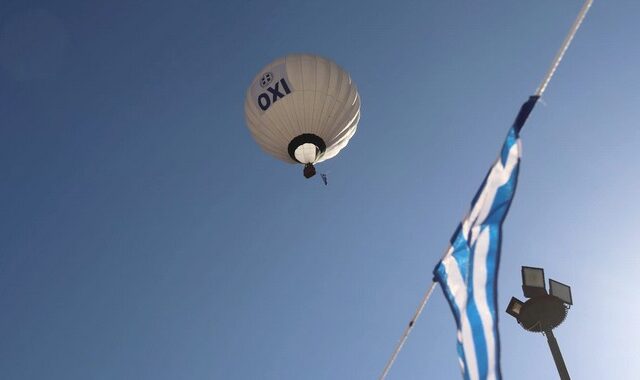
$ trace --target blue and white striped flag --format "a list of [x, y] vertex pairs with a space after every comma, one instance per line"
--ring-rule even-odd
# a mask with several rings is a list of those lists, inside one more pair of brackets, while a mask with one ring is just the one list
[[440, 283], [456, 320], [459, 362], [465, 379], [470, 380], [501, 379], [500, 362], [500, 348], [497, 324], [497, 278], [500, 256], [502, 224], [506, 216], [516, 189], [521, 151], [519, 133], [539, 97], [532, 96], [523, 105], [513, 125], [509, 131], [500, 155], [489, 171], [472, 202], [470, 211], [458, 227], [451, 239], [449, 249], [434, 270], [435, 279]]

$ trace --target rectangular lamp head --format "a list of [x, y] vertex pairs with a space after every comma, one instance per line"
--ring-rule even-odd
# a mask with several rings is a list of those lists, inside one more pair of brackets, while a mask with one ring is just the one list
[[524, 303], [516, 298], [512, 297], [508, 305], [506, 312], [510, 315], [517, 319], [519, 319], [520, 312], [522, 307]]
[[545, 269], [541, 268], [522, 266], [522, 276], [523, 290], [525, 297], [529, 298], [547, 294], [545, 283], [544, 270]]
[[551, 295], [557, 297], [567, 304], [572, 305], [572, 299], [571, 290], [570, 286], [561, 283], [551, 279], [549, 279], [550, 291]]

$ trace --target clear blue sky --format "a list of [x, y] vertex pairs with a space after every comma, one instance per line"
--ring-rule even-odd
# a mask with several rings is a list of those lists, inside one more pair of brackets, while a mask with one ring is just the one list
[[[492, 161], [521, 103], [535, 90], [581, 5], [581, 0], [477, 1], [55, 1], [2, 0], [0, 8], [0, 379], [374, 379], [379, 373], [432, 277], [431, 272]], [[640, 257], [638, 245], [640, 174], [640, 53], [637, 0], [597, 1], [523, 133], [524, 154], [518, 192], [506, 223], [499, 284], [499, 308], [503, 310], [512, 295], [520, 296], [520, 265], [545, 266], [548, 276], [573, 286], [575, 305], [556, 335], [573, 379], [627, 379], [637, 376], [640, 309], [636, 290]], [[281, 163], [262, 153], [250, 136], [243, 119], [244, 93], [258, 69], [291, 51], [326, 55], [350, 72], [362, 96], [362, 118], [356, 135], [338, 157], [318, 166], [329, 175], [329, 186], [302, 177], [300, 168]], [[454, 320], [438, 288], [388, 379], [460, 379], [456, 353]], [[501, 310], [503, 374], [508, 379], [551, 379], [557, 376], [544, 337], [525, 332]]]

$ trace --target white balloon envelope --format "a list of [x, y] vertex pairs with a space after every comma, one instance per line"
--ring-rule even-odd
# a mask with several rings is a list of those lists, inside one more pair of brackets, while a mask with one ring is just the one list
[[254, 139], [264, 151], [285, 162], [305, 165], [304, 174], [307, 179], [315, 174], [314, 164], [334, 157], [346, 146], [356, 130], [360, 115], [360, 99], [355, 85], [351, 80], [349, 74], [332, 61], [319, 56], [304, 54], [293, 54], [276, 60], [265, 67], [257, 74], [247, 92], [244, 109], [246, 121]]

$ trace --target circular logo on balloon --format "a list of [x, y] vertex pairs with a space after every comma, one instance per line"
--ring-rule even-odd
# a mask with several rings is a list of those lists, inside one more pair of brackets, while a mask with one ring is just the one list
[[273, 74], [270, 72], [266, 72], [262, 77], [260, 81], [260, 86], [263, 88], [267, 87], [272, 81], [273, 79]]

